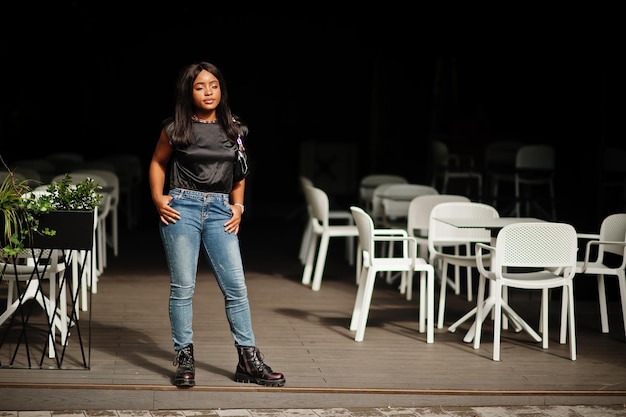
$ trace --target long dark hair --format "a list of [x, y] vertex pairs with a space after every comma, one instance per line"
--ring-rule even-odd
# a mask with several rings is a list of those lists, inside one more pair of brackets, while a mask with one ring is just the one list
[[206, 62], [199, 62], [187, 66], [181, 70], [176, 86], [175, 107], [173, 124], [169, 131], [172, 143], [182, 145], [191, 143], [192, 139], [192, 117], [194, 113], [193, 96], [193, 88], [194, 82], [197, 76], [202, 70], [206, 70], [215, 76], [219, 82], [221, 93], [221, 98], [220, 102], [216, 108], [217, 121], [225, 132], [229, 140], [235, 143], [238, 136], [245, 137], [248, 132], [247, 126], [243, 123], [239, 117], [231, 113], [226, 82], [220, 70], [213, 64]]

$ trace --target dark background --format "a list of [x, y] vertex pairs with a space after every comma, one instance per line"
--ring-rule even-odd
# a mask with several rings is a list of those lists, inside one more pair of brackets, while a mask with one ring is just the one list
[[[89, 160], [117, 152], [137, 154], [147, 166], [159, 133], [160, 121], [171, 114], [176, 74], [185, 64], [203, 59], [219, 65], [227, 79], [232, 107], [250, 126], [247, 146], [255, 165], [249, 183], [247, 206], [263, 208], [279, 216], [289, 216], [302, 202], [297, 175], [305, 174], [347, 204], [356, 201], [359, 177], [373, 172], [398, 173], [417, 183], [430, 182], [429, 139], [434, 135], [444, 136], [452, 151], [472, 154], [480, 165], [485, 143], [510, 138], [554, 144], [557, 152], [557, 212], [559, 219], [573, 223], [577, 228], [596, 229], [606, 212], [623, 210], [623, 195], [607, 194], [600, 188], [605, 147], [624, 148], [624, 33], [616, 10], [580, 8], [463, 9], [444, 4], [439, 11], [422, 6], [400, 8], [381, 3], [371, 9], [338, 11], [325, 5], [300, 5], [300, 11], [256, 12], [230, 4], [229, 11], [211, 2], [182, 1], [140, 5], [97, 1], [65, 1], [4, 7], [2, 31], [3, 59], [0, 153], [6, 162], [58, 151], [79, 151]], [[152, 210], [146, 181], [145, 210]]]

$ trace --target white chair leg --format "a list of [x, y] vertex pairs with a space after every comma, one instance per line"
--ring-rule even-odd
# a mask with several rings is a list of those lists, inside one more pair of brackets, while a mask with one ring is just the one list
[[308, 246], [311, 240], [312, 226], [310, 221], [308, 221], [302, 236], [301, 244], [300, 245], [299, 258], [303, 266], [306, 262], [306, 259], [308, 251]]
[[356, 259], [356, 271], [355, 276], [356, 274], [355, 281], [356, 285], [358, 285], [360, 281], [360, 276], [363, 262], [362, 249], [360, 242], [357, 244]]
[[[455, 296], [456, 295], [460, 295], [460, 266], [455, 264], [454, 269], [454, 283], [453, 287]], [[456, 246], [454, 250], [455, 254], [458, 255], [460, 254], [460, 247]]]
[[620, 294], [620, 299], [622, 312], [622, 316], [624, 327], [625, 335], [626, 333], [626, 278], [623, 270], [618, 272], [618, 282]]
[[118, 228], [118, 213], [116, 208], [112, 210], [112, 238], [113, 242], [112, 242], [114, 254], [115, 257], [117, 257], [119, 252], [119, 242], [118, 235], [119, 237]]
[[367, 268], [363, 268], [360, 279], [360, 284], [358, 287], [352, 314], [350, 325], [350, 331], [356, 331], [358, 326], [359, 321], [359, 317], [361, 313], [362, 301], [364, 296], [365, 286], [367, 280], [370, 272]]
[[[420, 333], [424, 333], [425, 329], [426, 309], [426, 293], [427, 289], [426, 276], [426, 271], [419, 271], [420, 291], [419, 298], [419, 326], [418, 328]], [[413, 292], [412, 291], [412, 285], [413, 277], [414, 273], [410, 273], [408, 279], [412, 284], [407, 283], [407, 300], [410, 300], [409, 295], [409, 291]]]
[[440, 290], [439, 305], [437, 327], [439, 329], [443, 328], [445, 308], [446, 299], [447, 283], [448, 279], [446, 270], [447, 271], [448, 267], [447, 262], [444, 262], [442, 270]]
[[484, 312], [485, 286], [486, 279], [482, 275], [479, 280], [476, 303], [477, 302], [475, 321], [475, 325], [474, 332], [475, 330], [473, 347], [476, 351], [480, 347], [480, 343], [482, 330], [482, 325], [484, 318], [485, 312]]
[[346, 257], [349, 265], [352, 266], [354, 265], [354, 238], [352, 237], [347, 237], [346, 246]]
[[548, 339], [549, 341], [548, 332], [548, 319], [549, 315], [548, 311], [549, 305], [549, 293], [548, 289], [542, 289], [541, 305], [541, 322], [540, 327], [542, 334], [542, 347], [547, 350], [548, 346]]
[[321, 284], [323, 273], [325, 268], [325, 264], [329, 243], [330, 237], [323, 235], [320, 240], [319, 248], [315, 267], [313, 276], [312, 287], [311, 287], [313, 291], [319, 291]]
[[363, 341], [372, 298], [375, 279], [375, 274], [368, 274], [366, 280], [361, 287], [363, 287], [361, 304], [360, 311], [358, 316], [356, 332], [355, 339], [356, 342], [361, 342]]
[[56, 302], [56, 277], [50, 277], [49, 282], [49, 299], [45, 300], [41, 291], [36, 296], [41, 299], [40, 303], [48, 315], [49, 347], [48, 345], [49, 350], [48, 357], [53, 359], [56, 355], [55, 340], [56, 331], [55, 330], [55, 323], [57, 307]]
[[59, 279], [59, 305], [57, 308], [58, 313], [55, 315], [57, 323], [57, 327], [60, 333], [62, 346], [66, 344], [69, 331], [68, 326], [67, 301], [67, 289], [65, 280], [60, 274], [57, 278]]
[[313, 271], [313, 265], [315, 258], [315, 254], [317, 247], [319, 237], [320, 236], [314, 233], [311, 233], [311, 238], [308, 244], [308, 251], [302, 277], [302, 284], [306, 285], [310, 284]]
[[[567, 292], [565, 288], [563, 288], [561, 306], [561, 320], [559, 336], [559, 344], [565, 344], [567, 339], [568, 317], [568, 310], [569, 302]], [[548, 337], [545, 333], [543, 336], [544, 340]]]
[[569, 311], [569, 332], [570, 338], [569, 342], [570, 344], [570, 348], [571, 360], [576, 360], [576, 341], [575, 326], [574, 305], [574, 301], [573, 284], [571, 283], [565, 287], [567, 288], [563, 288], [563, 292], [567, 291], [567, 295]]
[[597, 281], [598, 291], [600, 311], [601, 321], [601, 328], [603, 333], [608, 333], [609, 331], [608, 316], [606, 296], [605, 287], [604, 275], [597, 275]]
[[[493, 344], [493, 361], [500, 361], [500, 347], [501, 331], [502, 309], [502, 300], [500, 296], [496, 296], [494, 303], [494, 320], [493, 331], [494, 335]], [[502, 288], [499, 286], [497, 286], [497, 290], [501, 295]]]

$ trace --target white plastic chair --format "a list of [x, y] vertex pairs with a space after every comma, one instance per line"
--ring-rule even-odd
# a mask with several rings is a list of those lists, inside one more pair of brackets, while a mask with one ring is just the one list
[[[448, 266], [450, 265], [468, 268], [468, 281], [471, 281], [472, 272], [476, 265], [476, 259], [473, 249], [474, 244], [478, 242], [489, 243], [491, 239], [490, 230], [467, 228], [458, 228], [436, 220], [437, 217], [446, 218], [499, 218], [499, 213], [494, 207], [484, 203], [472, 202], [446, 202], [434, 206], [430, 213], [428, 237], [429, 263], [436, 267], [440, 280], [440, 292], [437, 327], [443, 328], [447, 286], [451, 287], [457, 295], [460, 291], [459, 281], [456, 277], [452, 280], [448, 276]], [[461, 247], [467, 248], [462, 254]], [[472, 291], [471, 284], [466, 290]], [[488, 265], [488, 258], [483, 262]]]
[[438, 195], [439, 191], [436, 188], [429, 185], [421, 184], [408, 183], [406, 184], [391, 184], [383, 190], [380, 196], [383, 211], [382, 214], [382, 227], [388, 227], [395, 228], [399, 227], [406, 228], [407, 226], [408, 213], [411, 200], [415, 197], [423, 195]]
[[24, 168], [36, 170], [38, 173], [42, 183], [46, 184], [50, 182], [57, 173], [56, 168], [53, 162], [44, 158], [28, 158], [15, 161], [11, 164], [11, 168], [14, 172], [18, 172], [19, 170]]
[[376, 227], [384, 227], [384, 208], [382, 202], [382, 197], [386, 189], [396, 184], [397, 183], [383, 183], [385, 184], [380, 184], [375, 187], [372, 192], [371, 199], [369, 203], [369, 209], [366, 208], [367, 205], [363, 205], [363, 206], [372, 218]]
[[109, 155], [90, 162], [90, 165], [99, 164], [103, 164], [112, 165], [119, 178], [120, 186], [120, 208], [126, 219], [128, 229], [131, 229], [139, 223], [140, 217], [140, 192], [144, 176], [144, 168], [141, 160], [137, 155], [124, 153], [118, 153]]
[[[67, 295], [64, 280], [59, 279], [66, 269], [66, 265], [62, 251], [55, 249], [48, 249], [26, 248], [23, 252], [17, 255], [15, 261], [0, 258], [0, 278], [7, 283], [7, 302], [5, 311], [0, 315], [0, 326], [16, 313], [21, 306], [29, 300], [35, 300], [43, 309], [48, 320], [49, 333], [48, 356], [53, 359], [56, 355], [55, 341], [57, 330], [61, 339], [61, 343], [64, 344], [68, 335]], [[44, 287], [42, 283], [44, 280], [49, 282], [49, 296], [44, 295]], [[20, 283], [25, 284], [23, 291], [19, 289]]]
[[[311, 210], [307, 200], [306, 204], [307, 212], [307, 220], [300, 244], [299, 258], [302, 264], [305, 264], [308, 251], [308, 246], [311, 240], [312, 231]], [[334, 210], [329, 208], [329, 222], [335, 223], [337, 222], [345, 224], [354, 224], [353, 216], [349, 210]], [[346, 258], [351, 266], [354, 262], [355, 257], [354, 250], [354, 244], [353, 239], [348, 239], [346, 247]], [[300, 176], [300, 182], [301, 190], [304, 195], [306, 186], [314, 186], [313, 182], [308, 177]], [[306, 202], [306, 195], [304, 197]]]
[[[575, 228], [569, 224], [548, 222], [526, 223], [522, 222], [508, 225], [502, 228], [497, 236], [495, 247], [481, 243], [476, 243], [476, 258], [480, 276], [478, 291], [474, 341], [474, 350], [479, 348], [483, 321], [489, 313], [490, 307], [485, 310], [485, 282], [490, 279], [489, 297], [493, 300], [493, 312], [494, 322], [493, 361], [500, 361], [500, 339], [502, 324], [503, 300], [503, 292], [505, 288], [516, 288], [542, 291], [541, 304], [541, 318], [542, 348], [548, 349], [548, 289], [561, 288], [563, 292], [562, 301], [562, 317], [569, 320], [561, 321], [561, 336], [564, 336], [564, 329], [567, 321], [569, 333], [570, 355], [571, 360], [576, 360], [576, 347], [573, 282], [577, 259], [577, 237]], [[486, 267], [483, 261], [487, 255], [491, 258], [490, 268]], [[560, 337], [560, 344], [566, 343], [565, 337]]]
[[[374, 286], [376, 277], [379, 272], [396, 271], [411, 275], [415, 272], [420, 272], [420, 294], [428, 294], [420, 298], [419, 317], [419, 331], [423, 333], [426, 327], [427, 343], [434, 343], [434, 269], [425, 259], [417, 257], [417, 248], [415, 238], [407, 236], [393, 236], [385, 235], [386, 230], [375, 229], [373, 220], [369, 214], [361, 208], [353, 206], [351, 208], [359, 233], [359, 244], [363, 256], [358, 288], [350, 325], [350, 330], [355, 331], [355, 341], [359, 342], [363, 341], [373, 294]], [[390, 244], [396, 242], [402, 242], [402, 253], [393, 257], [384, 257], [377, 254], [376, 245], [379, 241]]]
[[[307, 246], [308, 251], [302, 277], [302, 283], [306, 285], [311, 284], [312, 291], [319, 291], [325, 267], [326, 258], [330, 239], [339, 237], [341, 238], [354, 239], [358, 237], [358, 230], [355, 224], [331, 224], [329, 217], [329, 202], [327, 194], [321, 189], [307, 185], [304, 189], [306, 199], [311, 211], [311, 237]], [[360, 267], [360, 256], [357, 256], [357, 272]], [[312, 267], [315, 261], [315, 268]], [[311, 275], [313, 278], [311, 282]]]
[[118, 208], [120, 196], [120, 187], [119, 178], [114, 170], [107, 170], [109, 169], [83, 167], [70, 172], [70, 176], [79, 175], [74, 173], [76, 173], [97, 175], [103, 182], [102, 186], [107, 189], [110, 195], [110, 219], [109, 224], [106, 229], [107, 231], [106, 244], [113, 249], [113, 254], [116, 258], [119, 253], [119, 235]]
[[520, 147], [524, 145], [523, 141], [512, 139], [506, 140], [500, 140], [492, 142], [486, 145], [484, 152], [483, 159], [486, 188], [488, 192], [487, 198], [491, 200], [491, 204], [495, 207], [499, 209], [501, 197], [497, 194], [499, 181], [505, 181], [514, 182], [516, 154]]
[[578, 233], [579, 243], [585, 239], [584, 260], [576, 262], [576, 274], [596, 275], [600, 309], [602, 333], [609, 333], [609, 327], [605, 286], [605, 276], [615, 276], [618, 281], [624, 329], [626, 335], [626, 280], [625, 276], [626, 260], [626, 213], [616, 213], [605, 217], [602, 221], [599, 234]]
[[[436, 188], [429, 185], [409, 183], [397, 184], [392, 183], [378, 186], [374, 191], [373, 202], [373, 211], [372, 216], [377, 227], [384, 228], [400, 228], [406, 230], [409, 207], [411, 200], [418, 195], [435, 195], [439, 194]], [[401, 294], [407, 294], [407, 299], [411, 300], [411, 294], [407, 293], [407, 282], [403, 279], [400, 283], [399, 287]], [[398, 275], [388, 271], [386, 280], [388, 284], [391, 284], [397, 279]], [[389, 256], [393, 256], [394, 245], [388, 244]]]
[[374, 190], [378, 185], [390, 183], [406, 183], [410, 182], [403, 176], [394, 174], [370, 174], [365, 176], [360, 180], [359, 189], [359, 196], [360, 204], [364, 207], [367, 212], [371, 213], [372, 209], [372, 201]]
[[57, 174], [62, 174], [73, 170], [81, 166], [85, 161], [84, 155], [78, 152], [72, 151], [56, 151], [46, 155], [45, 159], [53, 163]]
[[[519, 218], [522, 212], [521, 207], [523, 202], [525, 206], [525, 213], [529, 215], [531, 205], [540, 212], [553, 220], [556, 219], [555, 194], [554, 185], [555, 161], [555, 151], [553, 146], [543, 144], [522, 146], [518, 151], [516, 157], [515, 191], [516, 199], [516, 214]], [[548, 204], [549, 208], [545, 209], [536, 202], [540, 199], [536, 196], [532, 197], [522, 195], [522, 187], [538, 187], [547, 187], [548, 193]]]
[[[544, 218], [556, 219], [555, 192], [554, 186], [555, 160], [555, 151], [553, 146], [544, 144], [535, 144], [533, 145], [522, 145], [518, 147], [515, 156], [515, 165], [512, 174], [501, 173], [493, 177], [492, 190], [494, 201], [498, 198], [500, 190], [500, 183], [508, 182], [513, 184], [515, 200], [511, 213], [518, 217], [538, 212]], [[537, 193], [533, 196], [531, 191], [542, 188], [548, 191], [542, 195]], [[547, 202], [549, 207], [541, 206], [540, 202]], [[501, 211], [510, 212], [506, 209]]]
[[[406, 229], [408, 234], [416, 239], [418, 247], [418, 257], [425, 259], [429, 259], [428, 250], [428, 231], [431, 211], [433, 207], [440, 203], [449, 202], [470, 202], [469, 198], [461, 195], [445, 194], [428, 194], [416, 196], [409, 203]], [[406, 283], [406, 296], [408, 301], [412, 299], [412, 279]], [[460, 268], [456, 267], [455, 272], [455, 277], [457, 288], [459, 288], [459, 280]], [[468, 292], [468, 301], [471, 301], [471, 292]], [[471, 279], [468, 279], [468, 285], [471, 285]]]
[[473, 185], [476, 192], [477, 199], [481, 201], [483, 184], [482, 174], [476, 169], [474, 159], [472, 155], [467, 155], [450, 153], [447, 144], [440, 140], [431, 140], [432, 185], [436, 188], [443, 194], [448, 192], [450, 180], [461, 181], [465, 181], [465, 192], [467, 196], [471, 195]]

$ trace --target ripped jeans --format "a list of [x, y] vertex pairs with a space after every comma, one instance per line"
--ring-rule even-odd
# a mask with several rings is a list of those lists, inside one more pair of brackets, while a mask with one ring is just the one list
[[160, 233], [165, 252], [170, 275], [169, 314], [175, 352], [194, 342], [192, 325], [193, 317], [192, 301], [194, 293], [200, 250], [204, 255], [224, 296], [226, 315], [235, 346], [255, 346], [255, 340], [251, 322], [251, 316], [238, 236], [224, 231], [224, 224], [232, 215], [227, 194], [209, 193], [178, 189], [173, 189], [168, 194], [173, 197], [169, 205], [179, 211], [181, 218], [176, 223], [160, 224]]

